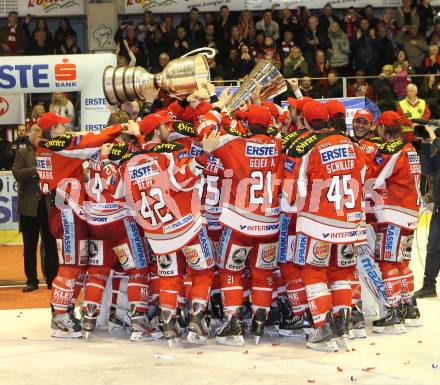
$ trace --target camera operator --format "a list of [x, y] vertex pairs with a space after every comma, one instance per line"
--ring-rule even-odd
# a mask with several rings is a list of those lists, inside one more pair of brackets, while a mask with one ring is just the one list
[[430, 224], [427, 248], [423, 287], [415, 293], [416, 298], [437, 297], [436, 288], [436, 281], [440, 268], [440, 137], [437, 137], [435, 130], [429, 125], [425, 125], [424, 128], [429, 136], [423, 135], [419, 154], [422, 174], [433, 177], [433, 201], [434, 205], [432, 218]]

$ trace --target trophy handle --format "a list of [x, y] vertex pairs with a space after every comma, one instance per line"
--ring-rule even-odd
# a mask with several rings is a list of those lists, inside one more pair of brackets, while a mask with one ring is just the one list
[[[209, 59], [214, 58], [215, 54], [216, 54], [214, 49], [209, 47], [203, 47], [191, 51], [181, 56], [181, 58], [183, 58], [200, 52]], [[209, 53], [207, 52], [205, 51], [209, 51]]]

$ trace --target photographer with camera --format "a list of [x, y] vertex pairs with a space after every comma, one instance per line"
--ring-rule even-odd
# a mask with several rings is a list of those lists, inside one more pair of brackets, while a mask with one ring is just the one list
[[426, 132], [420, 132], [420, 127], [416, 127], [413, 135], [422, 137], [419, 155], [422, 174], [428, 177], [433, 176], [433, 200], [434, 206], [429, 231], [425, 266], [423, 287], [415, 293], [416, 298], [436, 297], [436, 279], [439, 273], [440, 267], [440, 138], [435, 132], [439, 129], [429, 124], [423, 126]]

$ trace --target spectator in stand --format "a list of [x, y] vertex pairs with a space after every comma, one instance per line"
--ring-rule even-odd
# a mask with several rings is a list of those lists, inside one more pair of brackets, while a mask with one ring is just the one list
[[215, 38], [215, 28], [214, 24], [210, 23], [205, 25], [205, 30], [204, 41], [203, 45], [209, 47], [216, 47], [217, 45]]
[[201, 47], [204, 40], [204, 29], [202, 24], [199, 19], [200, 14], [197, 8], [192, 8], [189, 13], [189, 18], [181, 23], [181, 26], [184, 27], [187, 32], [186, 36], [190, 43], [195, 47]]
[[374, 16], [374, 10], [372, 5], [368, 5], [364, 7], [363, 13], [363, 17], [368, 20], [370, 28], [375, 29], [377, 26], [379, 22], [379, 19]]
[[283, 35], [283, 39], [279, 47], [279, 54], [282, 62], [284, 62], [284, 59], [289, 55], [290, 51], [295, 45], [294, 41], [293, 40], [293, 32], [286, 30]]
[[75, 31], [71, 26], [69, 19], [64, 17], [65, 18], [61, 18], [59, 22], [59, 26], [55, 33], [54, 38], [55, 49], [59, 52], [60, 52], [60, 46], [64, 44], [65, 44], [67, 36], [69, 35], [73, 35], [77, 36]]
[[346, 11], [342, 25], [344, 31], [345, 31], [350, 42], [356, 37], [356, 33], [359, 28], [360, 18], [359, 14], [358, 14], [356, 9], [353, 7], [351, 7]]
[[396, 108], [397, 114], [398, 112], [402, 119], [402, 132], [405, 139], [409, 142], [415, 141], [413, 134], [414, 124], [410, 119], [424, 119], [428, 120], [430, 118], [431, 114], [429, 107], [425, 101], [425, 100], [417, 98], [418, 91], [418, 87], [414, 84], [409, 84], [406, 89], [406, 97], [402, 100], [397, 103]]
[[257, 30], [261, 30], [265, 32], [266, 37], [271, 37], [275, 42], [280, 37], [279, 32], [279, 27], [278, 23], [273, 20], [273, 15], [271, 10], [269, 9], [268, 9], [264, 11], [262, 19], [256, 23], [256, 28]]
[[319, 17], [319, 27], [321, 32], [326, 34], [329, 30], [330, 24], [336, 22], [339, 26], [341, 23], [339, 17], [334, 14], [333, 13], [333, 9], [330, 3], [326, 3], [328, 4], [325, 4]]
[[230, 50], [234, 48], [239, 49], [240, 46], [243, 42], [243, 38], [240, 33], [238, 26], [233, 26], [231, 29], [230, 38], [229, 40], [225, 42], [223, 47], [222, 50], [222, 56], [223, 54], [225, 58], [230, 51]]
[[435, 23], [433, 32], [431, 34], [429, 37], [428, 42], [429, 40], [429, 44], [436, 44], [440, 46], [440, 20]]
[[278, 23], [280, 31], [280, 36], [284, 37], [286, 31], [289, 31], [293, 33], [294, 39], [296, 44], [302, 43], [301, 39], [302, 29], [297, 16], [293, 14], [289, 8], [285, 8], [280, 11], [279, 15], [279, 19]]
[[225, 66], [225, 80], [237, 80], [243, 77], [249, 73], [249, 72], [245, 70], [247, 63], [241, 59], [240, 51], [236, 48], [232, 48], [229, 52], [227, 60]]
[[326, 58], [324, 52], [321, 50], [317, 50], [315, 56], [314, 65], [310, 68], [310, 73], [313, 78], [322, 78], [314, 81], [319, 90], [322, 96], [323, 91], [327, 86], [327, 79], [329, 67], [329, 62]]
[[429, 46], [429, 51], [422, 63], [422, 72], [426, 74], [436, 74], [440, 73], [440, 61], [439, 46], [434, 44]]
[[360, 85], [356, 87], [354, 96], [357, 97], [365, 97], [365, 109], [366, 109], [372, 113], [375, 122], [378, 120], [380, 115], [380, 111], [376, 104], [367, 96], [367, 86], [365, 85]]
[[170, 53], [171, 60], [172, 59], [178, 58], [194, 49], [194, 48], [186, 38], [186, 31], [182, 26], [178, 26], [176, 29], [176, 39], [169, 53]]
[[274, 41], [271, 37], [267, 36], [266, 36], [264, 40], [264, 47], [262, 52], [258, 55], [257, 56], [256, 60], [258, 61], [263, 58], [272, 62], [278, 69], [281, 68], [281, 60], [279, 55], [275, 47], [275, 45]]
[[[214, 58], [207, 58], [209, 66], [211, 79], [226, 79], [226, 74], [224, 66], [216, 61], [214, 56]], [[243, 57], [243, 51], [245, 50], [245, 46], [247, 49], [248, 47], [244, 45], [241, 46], [241, 52]]]
[[16, 11], [11, 11], [8, 15], [7, 24], [1, 27], [0, 28], [0, 55], [5, 56], [10, 56], [21, 55], [25, 52], [27, 45], [27, 41], [26, 32], [24, 28], [18, 24], [18, 15]]
[[416, 73], [420, 73], [423, 60], [425, 56], [428, 51], [428, 46], [425, 38], [418, 33], [418, 28], [416, 24], [412, 24], [408, 27], [406, 24], [402, 29], [402, 31], [397, 35], [396, 42], [402, 45], [407, 57], [410, 64], [414, 69]]
[[176, 33], [173, 22], [173, 19], [171, 15], [164, 15], [162, 21], [159, 25], [159, 27], [162, 32], [164, 40], [165, 40], [168, 47], [171, 47], [176, 37]]
[[128, 42], [124, 39], [122, 42], [126, 52], [130, 58], [130, 59], [129, 63], [126, 58], [126, 57], [120, 54], [121, 51], [120, 46], [121, 43], [119, 42], [116, 43], [116, 49], [115, 53], [117, 56], [118, 64], [116, 64], [120, 67], [131, 66], [136, 66], [136, 58], [132, 51], [130, 49], [128, 45]]
[[412, 5], [412, 0], [402, 0], [402, 7], [398, 7], [398, 11], [396, 14], [396, 23], [399, 28], [402, 29], [406, 26], [409, 27], [412, 25], [416, 25], [418, 30], [420, 24], [419, 15], [417, 11], [417, 8]]
[[356, 37], [351, 44], [351, 51], [354, 58], [356, 69], [364, 71], [368, 75], [377, 75], [379, 62], [379, 57], [378, 53], [379, 47], [379, 43], [374, 29], [370, 27], [369, 21], [364, 17], [360, 22], [360, 27], [356, 33]]
[[394, 92], [397, 98], [400, 99], [404, 98], [406, 94], [406, 88], [410, 81], [408, 77], [408, 72], [403, 67], [403, 65], [399, 64], [395, 68], [391, 76], [388, 80], [392, 86]]
[[431, 117], [436, 119], [440, 118], [440, 105], [439, 101], [440, 97], [440, 78], [433, 75], [425, 76], [420, 91], [421, 95], [429, 106], [432, 114]]
[[150, 70], [150, 72], [154, 74], [163, 72], [164, 69], [169, 62], [170, 60], [168, 53], [164, 52], [160, 53], [157, 67], [152, 67]]
[[417, 3], [418, 3], [417, 8], [417, 12], [419, 16], [419, 32], [424, 36], [426, 36], [428, 30], [432, 25], [434, 17], [434, 11], [431, 5], [430, 4], [430, 0], [418, 0]]
[[382, 28], [385, 30], [385, 34], [388, 39], [392, 41], [397, 35], [399, 31], [399, 29], [397, 26], [394, 16], [394, 10], [390, 8], [385, 9], [385, 10], [381, 20], [380, 21], [377, 26], [377, 29]]
[[214, 24], [215, 21], [213, 16], [212, 13], [208, 12], [203, 14], [203, 23], [206, 28], [207, 23], [208, 24]]
[[77, 44], [77, 39], [76, 34], [68, 34], [66, 37], [65, 43], [61, 44], [59, 49], [61, 54], [81, 54], [81, 50]]
[[332, 47], [330, 41], [327, 36], [328, 32], [320, 32], [318, 28], [319, 26], [318, 18], [315, 16], [310, 16], [308, 19], [308, 26], [305, 32], [305, 43], [304, 56], [310, 66], [312, 66], [316, 51], [316, 50], [320, 49], [327, 53], [327, 50]]
[[401, 50], [397, 52], [397, 60], [393, 63], [393, 67], [394, 67], [398, 64], [402, 64], [404, 68], [408, 71], [409, 74], [413, 74], [415, 73], [413, 68], [410, 64], [407, 58], [405, 51]]
[[144, 11], [143, 21], [137, 25], [136, 30], [136, 38], [140, 45], [144, 45], [147, 40], [151, 40], [154, 32], [159, 28], [155, 20], [154, 14], [150, 11]]
[[37, 124], [38, 119], [46, 112], [43, 104], [37, 104], [33, 107], [30, 118], [26, 122], [26, 127], [27, 131], [30, 131], [31, 127], [36, 124]]
[[302, 54], [300, 47], [296, 46], [290, 50], [289, 56], [287, 56], [283, 63], [283, 76], [288, 79], [289, 78], [302, 78], [309, 73], [308, 64]]
[[42, 137], [40, 128], [36, 125], [31, 128], [30, 135], [30, 139], [31, 145], [17, 151], [14, 163], [12, 169], [13, 174], [18, 183], [18, 204], [17, 211], [20, 216], [19, 223], [20, 230], [23, 236], [24, 256], [24, 267], [26, 278], [26, 287], [21, 291], [26, 292], [31, 292], [38, 289], [39, 282], [37, 275], [37, 249], [39, 236], [41, 230], [42, 241], [44, 245], [45, 255], [42, 259], [43, 272], [48, 290], [52, 288], [52, 281], [56, 277], [58, 269], [58, 263], [57, 246], [55, 238], [51, 234], [49, 224], [48, 213], [50, 205], [50, 194], [42, 195], [40, 191], [38, 174], [36, 170], [37, 161], [36, 156], [36, 149]]
[[328, 73], [328, 83], [326, 87], [323, 91], [323, 97], [326, 98], [339, 98], [343, 97], [343, 92], [341, 80], [338, 77], [338, 72], [335, 70], [331, 69]]
[[304, 76], [301, 82], [299, 89], [301, 92], [303, 96], [307, 96], [316, 99], [318, 99], [322, 97], [321, 92], [316, 88], [312, 86], [312, 81], [310, 77], [308, 76]]
[[166, 42], [163, 37], [160, 27], [153, 32], [153, 37], [145, 42], [145, 48], [147, 67], [150, 72], [159, 69], [159, 57], [161, 53], [165, 51], [169, 51], [169, 47], [167, 46]]
[[25, 124], [21, 124], [17, 126], [17, 137], [11, 144], [11, 149], [13, 153], [14, 157], [15, 157], [17, 150], [22, 149], [27, 149], [25, 148], [31, 144], [27, 135], [26, 126]]
[[361, 70], [357, 70], [355, 73], [355, 82], [351, 84], [348, 86], [347, 95], [350, 97], [354, 97], [356, 92], [356, 89], [362, 86], [365, 88], [365, 94], [370, 100], [374, 100], [374, 93], [373, 89], [366, 81], [365, 76], [365, 72]]
[[330, 23], [328, 35], [331, 43], [331, 49], [329, 49], [330, 67], [335, 70], [343, 76], [349, 76], [351, 69], [349, 58], [350, 50], [350, 44], [347, 36], [341, 28], [337, 21]]
[[251, 52], [249, 48], [246, 44], [242, 43], [239, 48], [240, 53], [240, 57], [242, 61], [243, 69], [243, 71], [245, 75], [251, 72], [253, 68], [255, 65], [255, 58], [253, 57]]
[[380, 111], [382, 112], [392, 110], [396, 109], [395, 108], [395, 96], [391, 88], [389, 87], [380, 87], [382, 88], [377, 88], [376, 97], [376, 104]]
[[54, 54], [54, 49], [52, 44], [47, 38], [47, 33], [43, 30], [37, 30], [34, 35], [34, 37], [30, 39], [26, 52], [27, 55], [49, 55]]
[[52, 34], [49, 29], [48, 26], [46, 19], [42, 17], [40, 17], [36, 19], [36, 26], [32, 34], [32, 36], [35, 40], [35, 34], [39, 31], [44, 31], [46, 34], [47, 41], [51, 44], [53, 44], [53, 38]]
[[383, 67], [384, 65], [392, 63], [396, 60], [397, 47], [394, 43], [388, 36], [385, 29], [384, 25], [380, 23], [377, 28], [378, 44], [379, 48], [379, 65]]
[[252, 14], [250, 10], [242, 10], [239, 16], [238, 22], [237, 26], [244, 41], [248, 44], [252, 43], [253, 42], [255, 38], [256, 30], [253, 20]]
[[258, 57], [262, 53], [264, 49], [264, 45], [265, 35], [264, 31], [257, 31], [255, 41], [252, 47], [251, 46], [252, 53], [254, 57]]
[[[119, 43], [120, 51], [120, 55], [125, 56], [125, 57], [129, 63], [131, 60], [128, 50], [132, 51], [132, 52], [136, 58], [136, 64], [138, 65], [145, 66], [146, 62], [145, 54], [137, 38], [137, 31], [135, 27], [125, 20], [120, 26], [116, 32], [114, 37], [115, 43]], [[122, 43], [125, 39], [128, 45], [128, 49], [126, 48], [126, 44]]]
[[229, 9], [225, 4], [220, 8], [219, 15], [219, 20], [216, 21], [215, 25], [216, 39], [217, 43], [221, 44], [225, 41], [228, 41], [230, 38], [230, 32], [233, 25], [235, 25]]
[[60, 92], [56, 92], [52, 94], [51, 103], [49, 107], [49, 111], [57, 113], [59, 116], [71, 118], [69, 119], [72, 121], [66, 124], [65, 125], [69, 132], [73, 129], [73, 124], [75, 120], [75, 112], [74, 107], [71, 101], [67, 97], [64, 93]]

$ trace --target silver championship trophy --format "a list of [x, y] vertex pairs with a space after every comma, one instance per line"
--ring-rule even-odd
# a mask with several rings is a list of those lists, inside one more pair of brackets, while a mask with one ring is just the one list
[[259, 97], [263, 100], [267, 100], [276, 96], [286, 91], [287, 89], [287, 85], [283, 77], [277, 68], [273, 64], [266, 60], [260, 60], [253, 69], [233, 96], [229, 103], [224, 107], [229, 114], [238, 110], [243, 103], [250, 99], [251, 96], [256, 87], [256, 84], [259, 84], [261, 88]]
[[[141, 66], [133, 67], [128, 66], [124, 67], [116, 67], [110, 66], [105, 69], [103, 76], [103, 84], [104, 94], [109, 104], [113, 105], [141, 99], [140, 91], [142, 86], [149, 84], [153, 85], [157, 88], [163, 89], [172, 96], [180, 99], [185, 98], [190, 94], [197, 89], [199, 84], [210, 82], [210, 73], [207, 58], [213, 58], [216, 52], [210, 48], [202, 48], [190, 52], [179, 58], [169, 62], [162, 73], [152, 75]], [[203, 51], [210, 51], [209, 55], [207, 52], [197, 53]]]

